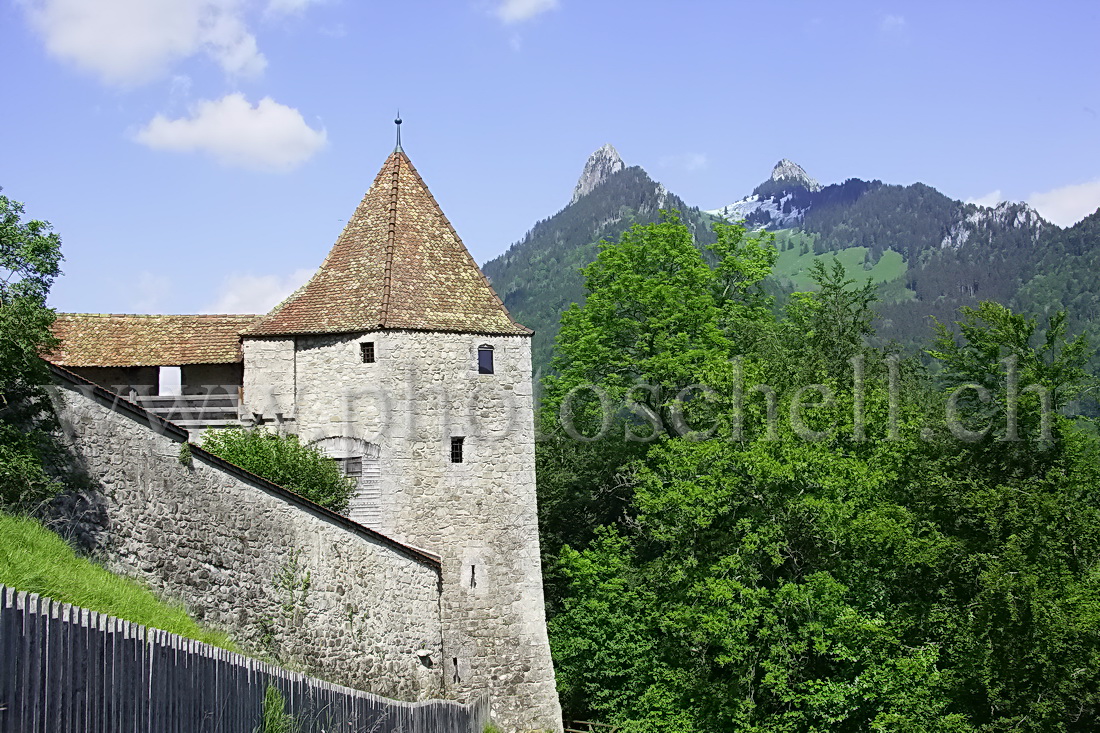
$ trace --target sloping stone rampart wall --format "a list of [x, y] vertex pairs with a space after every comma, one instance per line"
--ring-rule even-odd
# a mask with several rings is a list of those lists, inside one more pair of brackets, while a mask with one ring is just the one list
[[204, 624], [226, 630], [249, 651], [265, 653], [290, 666], [331, 681], [397, 699], [418, 700], [445, 696], [441, 665], [444, 655], [440, 617], [440, 568], [434, 556], [399, 544], [221, 461], [193, 446], [190, 465], [181, 464], [180, 452], [187, 433], [154, 418], [75, 377], [60, 375], [52, 396], [74, 459], [96, 487], [98, 554], [110, 569], [142, 581], [160, 594], [179, 601]]

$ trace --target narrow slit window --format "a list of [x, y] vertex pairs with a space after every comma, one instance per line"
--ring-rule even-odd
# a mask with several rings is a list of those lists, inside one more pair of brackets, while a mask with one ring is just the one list
[[451, 437], [450, 455], [451, 463], [462, 463], [464, 458], [463, 452], [464, 444], [464, 437]]
[[376, 359], [375, 346], [375, 342], [364, 342], [360, 344], [362, 361], [364, 363], [375, 363]]
[[481, 346], [478, 350], [478, 370], [479, 374], [494, 374], [494, 351], [492, 346]]

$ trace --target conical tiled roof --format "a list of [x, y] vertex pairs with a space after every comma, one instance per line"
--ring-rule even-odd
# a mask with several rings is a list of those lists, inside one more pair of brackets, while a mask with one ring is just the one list
[[381, 329], [404, 329], [496, 334], [528, 335], [531, 331], [515, 322], [480, 270], [404, 152], [398, 150], [391, 154], [313, 279], [243, 332], [247, 336], [354, 332]]

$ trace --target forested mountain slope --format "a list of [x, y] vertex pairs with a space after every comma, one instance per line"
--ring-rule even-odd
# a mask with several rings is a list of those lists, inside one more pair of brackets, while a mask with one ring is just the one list
[[837, 255], [855, 280], [871, 277], [880, 286], [878, 341], [895, 341], [909, 349], [918, 349], [931, 335], [931, 316], [946, 323], [955, 320], [959, 308], [992, 299], [1034, 313], [1069, 307], [1073, 326], [1079, 329], [1100, 316], [1100, 292], [1089, 275], [1100, 265], [1100, 226], [1094, 216], [1065, 231], [1046, 221], [1026, 203], [1003, 203], [991, 208], [954, 200], [922, 182], [905, 186], [855, 179], [822, 186], [793, 161], [780, 160], [769, 178], [747, 196], [716, 210], [700, 212], [650, 178], [640, 166], [626, 167], [611, 146], [604, 146], [590, 157], [569, 205], [536, 225], [506, 252], [483, 267], [516, 319], [535, 330], [535, 369], [548, 365], [560, 315], [572, 302], [584, 302], [579, 269], [595, 259], [600, 239], [614, 240], [632, 224], [657, 221], [660, 209], [680, 210], [702, 249], [714, 239], [709, 227], [714, 219], [744, 220], [746, 226], [776, 231], [781, 258], [769, 290], [780, 295], [808, 286], [805, 275], [814, 259]]
[[748, 226], [772, 229], [793, 229], [809, 236], [814, 254], [843, 253], [854, 247], [865, 248], [865, 269], [872, 269], [888, 251], [899, 254], [905, 263], [897, 283], [884, 283], [879, 326], [879, 338], [913, 346], [929, 336], [929, 315], [950, 322], [959, 307], [987, 300], [1009, 303], [1022, 285], [1031, 278], [1049, 240], [1059, 231], [1024, 203], [1003, 203], [991, 209], [957, 201], [922, 183], [902, 186], [855, 179], [822, 187], [795, 164], [785, 160], [778, 163], [770, 179], [757, 187], [751, 195], [710, 213], [733, 219], [743, 218]]
[[573, 201], [556, 214], [535, 224], [522, 240], [514, 244], [502, 255], [484, 264], [483, 270], [511, 313], [520, 323], [535, 330], [533, 358], [536, 370], [548, 364], [561, 313], [573, 302], [583, 302], [584, 292], [580, 268], [595, 260], [600, 239], [616, 241], [622, 232], [637, 223], [652, 223], [659, 219], [661, 209], [678, 210], [695, 233], [698, 245], [703, 246], [715, 240], [710, 225], [711, 219], [650, 178], [641, 167], [604, 164], [601, 175], [594, 179], [590, 174], [594, 158], [607, 156], [606, 146], [593, 154], [577, 187]]
[[[1063, 230], [1054, 230], [1046, 240], [1031, 270], [1030, 275], [1012, 297], [1012, 305], [1017, 309], [1045, 315], [1063, 309], [1067, 310], [1070, 332], [1085, 333], [1093, 345], [1100, 345], [1100, 284], [1097, 279], [1100, 269], [1100, 209], [1073, 226]], [[1100, 360], [1093, 358], [1094, 372], [1100, 372]]]

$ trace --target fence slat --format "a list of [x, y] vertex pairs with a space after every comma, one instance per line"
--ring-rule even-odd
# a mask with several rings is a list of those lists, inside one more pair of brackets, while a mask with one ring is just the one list
[[59, 604], [56, 609], [59, 653], [58, 660], [58, 665], [55, 670], [57, 686], [58, 716], [54, 729], [60, 733], [66, 733], [69, 725], [68, 720], [71, 716], [72, 694], [72, 631], [69, 624], [71, 609], [70, 604]]
[[16, 694], [20, 654], [6, 653], [10, 650], [14, 652], [22, 633], [20, 615], [15, 606], [15, 591], [7, 588], [0, 588], [0, 649], [6, 651], [0, 657], [0, 733], [15, 733], [18, 713], [16, 709]]
[[108, 733], [106, 722], [108, 713], [109, 701], [109, 691], [105, 673], [108, 667], [107, 650], [108, 641], [105, 620], [101, 614], [92, 614], [94, 633], [94, 665], [92, 669], [93, 691], [93, 698], [95, 702], [95, 710], [92, 729], [97, 733]]
[[63, 727], [64, 733], [76, 733], [82, 723], [81, 714], [84, 703], [82, 689], [83, 669], [82, 671], [83, 658], [80, 645], [82, 636], [80, 622], [80, 609], [74, 606], [70, 606], [66, 615], [68, 630], [68, 637], [66, 643], [68, 654], [68, 668], [66, 672], [66, 684], [70, 689], [70, 694], [67, 705], [68, 717]]
[[104, 702], [103, 728], [106, 733], [116, 733], [116, 724], [117, 716], [115, 692], [113, 675], [114, 671], [115, 639], [114, 618], [104, 618], [104, 664], [103, 668]]
[[39, 657], [39, 651], [37, 643], [37, 616], [30, 607], [37, 602], [37, 595], [31, 595], [24, 598], [23, 607], [24, 611], [23, 626], [24, 642], [23, 646], [25, 655], [24, 662], [21, 672], [22, 684], [22, 693], [26, 701], [21, 714], [21, 730], [29, 732], [34, 730], [34, 711], [38, 701], [38, 692], [35, 685], [37, 677], [37, 664]]
[[58, 731], [60, 727], [61, 695], [59, 684], [62, 669], [61, 624], [59, 617], [60, 605], [48, 599], [43, 611], [46, 623], [46, 644], [44, 662], [45, 676], [45, 702], [43, 720], [43, 729], [47, 731]]

